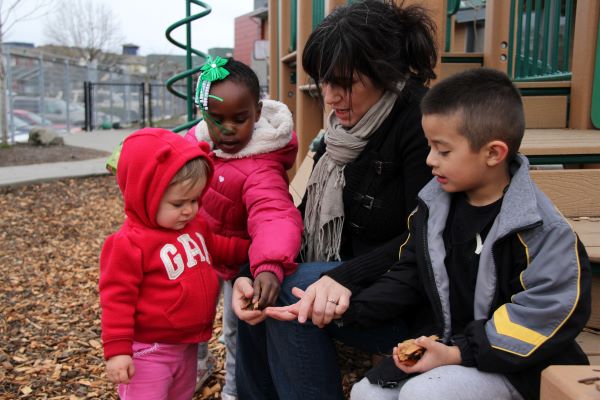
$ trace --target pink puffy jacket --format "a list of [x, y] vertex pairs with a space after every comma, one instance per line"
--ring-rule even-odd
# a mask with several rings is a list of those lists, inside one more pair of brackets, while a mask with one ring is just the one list
[[[281, 282], [284, 276], [293, 273], [296, 268], [295, 260], [300, 248], [303, 225], [300, 213], [294, 205], [288, 189], [289, 184], [286, 170], [292, 167], [295, 161], [298, 145], [296, 135], [292, 131], [291, 115], [283, 103], [264, 100], [261, 119], [256, 123], [252, 138], [246, 147], [234, 156], [217, 150], [212, 153], [215, 169], [211, 183], [204, 195], [199, 213], [216, 233], [227, 236], [235, 236], [252, 240], [249, 252], [250, 269], [254, 278], [259, 272], [268, 271], [273, 272]], [[185, 134], [188, 140], [205, 140], [212, 145], [205, 122], [201, 122]], [[239, 271], [239, 266], [216, 266], [217, 273], [224, 279], [229, 280], [236, 276]]]

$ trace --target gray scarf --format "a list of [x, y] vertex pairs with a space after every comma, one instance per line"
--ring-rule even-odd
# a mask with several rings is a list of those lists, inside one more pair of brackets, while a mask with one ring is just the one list
[[345, 185], [344, 172], [345, 165], [353, 161], [361, 152], [367, 144], [369, 138], [387, 117], [391, 111], [397, 98], [395, 93], [386, 91], [376, 104], [374, 104], [355, 126], [348, 130], [344, 129], [333, 112], [329, 115], [325, 135], [326, 151], [315, 166], [307, 184], [307, 199], [304, 220], [303, 242], [301, 255], [303, 262], [340, 260], [340, 247], [344, 218], [343, 189]]

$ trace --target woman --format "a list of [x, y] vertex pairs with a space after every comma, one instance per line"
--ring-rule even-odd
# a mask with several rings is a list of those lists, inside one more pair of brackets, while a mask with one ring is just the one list
[[[425, 84], [433, 77], [437, 56], [434, 38], [434, 25], [423, 9], [415, 6], [403, 7], [377, 1], [365, 1], [338, 8], [321, 23], [308, 38], [302, 59], [303, 67], [320, 87], [324, 103], [332, 108], [324, 138], [315, 156], [315, 165], [307, 186], [307, 191], [302, 207], [305, 226], [300, 264], [297, 272], [284, 281], [279, 302], [285, 305], [297, 301], [291, 292], [292, 287], [308, 288], [300, 304], [299, 322], [285, 322], [268, 319], [267, 323], [252, 327], [241, 321], [238, 336], [238, 387], [242, 399], [282, 398], [287, 399], [338, 399], [343, 397], [333, 337], [373, 353], [389, 353], [394, 345], [405, 336], [405, 327], [401, 320], [370, 330], [360, 330], [328, 325], [337, 308], [346, 308], [351, 294], [375, 280], [397, 260], [399, 247], [403, 241], [407, 217], [416, 204], [416, 194], [432, 175], [425, 163], [428, 149], [421, 127], [420, 100], [426, 91]], [[244, 299], [257, 296], [248, 277], [240, 277], [234, 285], [233, 307], [240, 319], [251, 324], [261, 322], [266, 316], [264, 312], [243, 310]], [[304, 323], [310, 314], [313, 323]]]

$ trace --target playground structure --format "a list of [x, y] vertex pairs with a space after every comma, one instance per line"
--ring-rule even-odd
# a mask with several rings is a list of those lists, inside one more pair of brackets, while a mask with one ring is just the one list
[[[464, 70], [483, 66], [501, 70], [511, 77], [522, 94], [526, 116], [526, 132], [521, 149], [535, 167], [549, 165], [567, 169], [590, 169], [586, 176], [600, 177], [600, 2], [595, 0], [475, 0], [468, 1], [447, 0], [405, 0], [405, 4], [418, 3], [429, 9], [437, 27], [438, 59], [436, 70], [439, 79]], [[311, 143], [324, 126], [324, 118], [331, 110], [321, 104], [315, 84], [302, 69], [299, 61], [306, 41], [313, 29], [336, 7], [348, 3], [344, 0], [268, 0], [268, 31], [270, 51], [269, 65], [270, 75], [269, 96], [286, 104], [292, 112], [299, 143], [299, 151], [296, 166], [291, 175], [303, 175], [292, 181], [290, 190], [295, 197], [302, 197], [304, 180], [311, 171], [306, 159]], [[187, 101], [187, 123], [174, 129], [180, 132], [196, 124], [200, 119], [194, 119], [193, 98], [193, 77], [201, 68], [192, 66], [192, 55], [206, 56], [191, 46], [191, 22], [210, 14], [211, 8], [206, 3], [196, 0], [186, 0], [186, 17], [167, 28], [167, 39], [187, 52], [187, 70], [169, 79], [166, 85], [173, 94]], [[600, 215], [590, 215], [593, 208], [578, 216], [597, 217], [579, 233], [587, 247], [595, 267], [600, 271]], [[570, 183], [569, 178], [557, 180], [564, 186], [555, 190], [551, 184], [545, 189], [550, 197], [559, 196]], [[173, 29], [186, 25], [186, 44], [177, 42], [170, 35]], [[592, 189], [585, 198], [586, 204], [600, 204], [600, 194]], [[485, 36], [480, 49], [473, 51], [474, 36], [480, 29]], [[474, 27], [470, 27], [458, 15], [471, 11]], [[186, 93], [175, 91], [173, 83], [186, 79]], [[204, 11], [192, 15], [191, 4], [203, 7]], [[570, 213], [576, 230], [582, 224]], [[476, 25], [479, 13], [484, 24]]]
[[[190, 128], [199, 122], [202, 118], [195, 118], [193, 97], [194, 99], [194, 75], [200, 71], [201, 66], [193, 67], [192, 59], [194, 55], [206, 60], [207, 54], [192, 47], [192, 22], [205, 16], [209, 15], [212, 9], [207, 3], [196, 0], [186, 0], [186, 17], [174, 23], [167, 28], [166, 32], [166, 36], [169, 41], [176, 46], [186, 51], [186, 70], [166, 80], [167, 90], [177, 97], [186, 100], [187, 122], [173, 129], [176, 133]], [[176, 29], [185, 25], [186, 32], [186, 42], [182, 43], [174, 39], [171, 34]], [[175, 83], [185, 79], [185, 94], [175, 88]], [[192, 3], [201, 7], [205, 10], [192, 14]]]
[[[513, 79], [523, 95], [528, 129], [564, 129], [565, 135], [571, 130], [589, 130], [600, 128], [600, 61], [598, 20], [600, 16], [600, 2], [593, 0], [496, 0], [481, 1], [435, 0], [406, 0], [404, 4], [419, 3], [430, 10], [437, 26], [439, 55], [436, 71], [439, 79], [469, 68], [484, 66], [504, 71]], [[308, 145], [323, 127], [324, 117], [330, 110], [322, 108], [315, 91], [316, 86], [302, 69], [300, 59], [306, 40], [316, 25], [337, 6], [347, 3], [343, 0], [328, 0], [292, 1], [269, 0], [269, 32], [270, 42], [270, 97], [285, 102], [294, 114], [300, 149], [298, 167], [308, 151]], [[485, 34], [481, 51], [466, 51], [469, 40], [473, 41], [470, 24], [457, 22], [456, 13], [472, 12], [474, 25], [476, 11], [484, 11], [481, 24]], [[461, 9], [461, 5], [471, 4], [476, 6]]]

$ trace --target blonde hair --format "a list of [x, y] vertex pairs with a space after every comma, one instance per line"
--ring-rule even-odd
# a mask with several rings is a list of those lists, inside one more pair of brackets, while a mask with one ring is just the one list
[[203, 178], [208, 178], [210, 172], [210, 168], [208, 163], [204, 157], [197, 157], [189, 161], [181, 167], [177, 173], [175, 174], [170, 183], [170, 186], [177, 184], [184, 183], [190, 185], [194, 183]]

